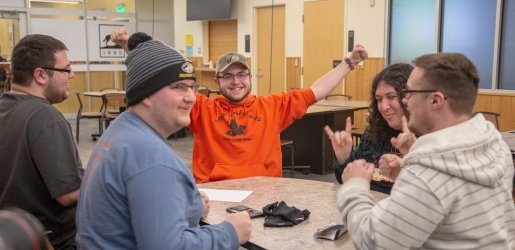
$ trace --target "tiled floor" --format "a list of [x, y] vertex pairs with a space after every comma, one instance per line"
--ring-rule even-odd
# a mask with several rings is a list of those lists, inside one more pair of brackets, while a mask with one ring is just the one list
[[[80, 122], [80, 136], [78, 146], [80, 157], [85, 168], [93, 147], [97, 143], [91, 139], [91, 134], [98, 133], [98, 120], [90, 119], [82, 119]], [[192, 135], [188, 132], [185, 138], [170, 139], [170, 141], [172, 148], [179, 156], [187, 167], [191, 169], [192, 145]], [[336, 182], [334, 174], [320, 175], [312, 173], [305, 175], [300, 172], [295, 172], [295, 178], [306, 179], [329, 182]], [[73, 129], [75, 134], [76, 115], [73, 113], [68, 113], [63, 115], [65, 115]], [[290, 171], [284, 171], [284, 177], [291, 177]]]

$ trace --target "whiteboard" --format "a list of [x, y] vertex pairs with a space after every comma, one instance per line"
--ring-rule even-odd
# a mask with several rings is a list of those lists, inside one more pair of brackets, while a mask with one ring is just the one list
[[83, 20], [65, 20], [42, 18], [32, 18], [31, 20], [32, 30], [34, 34], [43, 34], [51, 36], [63, 42], [68, 49], [68, 57], [70, 61], [86, 61], [86, 46], [85, 25]]

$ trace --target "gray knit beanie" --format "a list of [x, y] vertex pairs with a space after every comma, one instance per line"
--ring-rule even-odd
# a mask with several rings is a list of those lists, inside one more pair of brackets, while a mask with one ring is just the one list
[[168, 46], [160, 41], [152, 40], [147, 40], [135, 45], [133, 49], [129, 52], [128, 56], [125, 62], [127, 67], [126, 78], [126, 97], [128, 106], [135, 105], [145, 98], [150, 96], [163, 87], [176, 81], [184, 79], [189, 79], [196, 80], [193, 64], [175, 49]]

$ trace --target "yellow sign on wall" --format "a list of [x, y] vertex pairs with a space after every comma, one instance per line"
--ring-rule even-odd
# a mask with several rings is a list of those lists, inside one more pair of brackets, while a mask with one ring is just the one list
[[191, 34], [186, 34], [185, 37], [185, 46], [193, 46], [193, 35]]

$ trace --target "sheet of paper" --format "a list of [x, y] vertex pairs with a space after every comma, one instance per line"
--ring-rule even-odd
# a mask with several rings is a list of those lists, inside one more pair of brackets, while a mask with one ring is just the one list
[[199, 191], [204, 191], [208, 196], [210, 200], [215, 201], [239, 202], [241, 202], [248, 196], [252, 193], [252, 191], [234, 190], [213, 189], [203, 188], [199, 188]]

